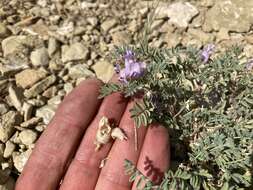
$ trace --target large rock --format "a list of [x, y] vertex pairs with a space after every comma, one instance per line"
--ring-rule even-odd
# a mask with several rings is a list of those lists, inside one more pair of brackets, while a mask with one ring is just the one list
[[81, 43], [77, 42], [69, 46], [66, 45], [62, 46], [62, 61], [65, 62], [79, 60], [86, 60], [88, 58], [89, 52], [88, 48], [87, 48]]
[[10, 111], [8, 112], [2, 116], [2, 120], [0, 124], [0, 141], [4, 142], [5, 143], [11, 136], [14, 132], [14, 126], [20, 124], [22, 121], [22, 116], [16, 112], [12, 111]]
[[33, 97], [37, 97], [36, 96], [44, 91], [51, 85], [56, 81], [56, 76], [52, 75], [51, 75], [47, 77], [41, 81], [37, 83], [29, 89], [24, 92], [25, 97], [29, 98]]
[[103, 60], [101, 60], [99, 61], [92, 66], [92, 67], [94, 70], [96, 74], [96, 76], [104, 82], [108, 82], [111, 78], [112, 77], [114, 72], [114, 68], [113, 64], [109, 63], [110, 62]]
[[69, 69], [69, 75], [72, 79], [76, 79], [84, 77], [87, 78], [85, 77], [95, 76], [95, 74], [91, 71], [89, 69], [87, 65], [83, 64], [76, 64], [78, 65], [71, 66]]
[[174, 24], [178, 26], [179, 27], [186, 28], [194, 16], [198, 15], [199, 12], [197, 8], [188, 2], [177, 2], [170, 5], [167, 10], [167, 15], [170, 19], [169, 18], [169, 22]]
[[31, 55], [30, 57], [31, 61], [34, 66], [41, 66], [48, 65], [49, 59], [49, 57], [47, 49], [43, 47], [44, 48], [37, 49], [32, 52], [31, 51]]
[[15, 75], [16, 83], [17, 85], [23, 87], [21, 88], [26, 88], [30, 87], [37, 82], [42, 79], [45, 78], [46, 74], [46, 72], [42, 70], [28, 69], [26, 69]]
[[217, 1], [215, 5], [207, 12], [206, 16], [206, 20], [204, 25], [205, 29], [210, 27], [210, 29], [218, 30], [221, 28], [225, 28], [229, 31], [241, 32], [245, 32], [249, 31], [251, 26], [253, 23], [253, 12], [252, 14], [253, 6], [253, 1], [251, 0], [246, 2], [245, 0], [228, 0], [224, 1]]
[[8, 55], [19, 51], [22, 50], [23, 46], [26, 42], [27, 38], [26, 36], [21, 36], [22, 35], [18, 36], [11, 36], [7, 38], [2, 41], [2, 49], [4, 53], [4, 56], [7, 56]]

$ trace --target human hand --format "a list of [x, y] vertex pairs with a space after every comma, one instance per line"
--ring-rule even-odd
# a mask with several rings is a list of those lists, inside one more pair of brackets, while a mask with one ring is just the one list
[[[107, 97], [102, 101], [98, 99], [99, 91], [102, 84], [98, 79], [89, 79], [83, 82], [64, 99], [51, 122], [39, 139], [25, 167], [16, 184], [16, 190], [53, 190], [57, 189], [64, 190], [77, 190], [81, 189], [90, 190], [126, 190], [135, 189], [129, 181], [129, 176], [125, 175], [124, 170], [124, 160], [127, 159], [136, 164], [138, 169], [153, 180], [158, 181], [161, 173], [165, 171], [169, 167], [168, 134], [166, 129], [158, 125], [154, 125], [148, 128], [142, 127], [138, 129], [138, 150], [135, 150], [134, 126], [134, 122], [130, 117], [129, 109], [133, 106], [133, 101], [129, 102], [118, 93], [115, 93]], [[102, 146], [96, 153], [94, 143], [99, 121], [104, 116], [114, 120], [125, 133], [128, 139], [121, 141], [119, 140], [111, 141], [107, 144]], [[102, 160], [108, 156], [105, 166], [100, 170], [99, 166]]]

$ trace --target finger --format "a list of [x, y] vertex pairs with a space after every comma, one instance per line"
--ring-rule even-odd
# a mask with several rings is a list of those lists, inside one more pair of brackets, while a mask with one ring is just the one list
[[94, 116], [101, 101], [98, 98], [101, 82], [95, 79], [90, 79], [83, 82], [64, 99], [55, 116], [36, 144], [35, 148], [22, 173], [18, 180], [16, 187], [16, 190], [44, 190], [46, 189], [55, 190], [65, 170], [66, 165], [72, 156], [82, 136], [84, 131]]
[[[137, 167], [138, 170], [147, 177], [154, 183], [152, 184], [160, 184], [163, 178], [163, 173], [168, 169], [170, 161], [169, 137], [168, 130], [164, 127], [158, 124], [154, 124], [148, 128], [147, 132], [138, 162]], [[145, 184], [146, 183], [141, 183], [139, 184], [139, 188], [136, 187], [138, 182], [140, 178], [137, 178], [134, 183], [132, 189], [132, 190], [143, 189]]]
[[120, 121], [122, 115], [126, 107], [127, 101], [120, 93], [115, 93], [105, 98], [102, 104], [96, 117], [88, 128], [85, 134], [76, 154], [69, 167], [62, 184], [59, 190], [82, 190], [85, 186], [85, 190], [94, 190], [100, 170], [99, 166], [102, 160], [106, 158], [111, 147], [112, 141], [102, 147], [101, 147], [99, 151], [95, 151], [95, 147], [94, 142], [100, 119], [105, 115], [109, 120], [113, 120], [116, 125], [118, 125]]
[[109, 153], [107, 161], [104, 168], [102, 169], [95, 189], [98, 190], [128, 190], [131, 188], [131, 184], [128, 179], [129, 178], [125, 175], [124, 168], [124, 162], [126, 158], [134, 163], [137, 162], [145, 135], [147, 129], [144, 127], [139, 128], [137, 133], [138, 135], [138, 144], [139, 146], [137, 150], [135, 150], [135, 144], [134, 121], [130, 116], [130, 112], [129, 112], [133, 105], [133, 102], [128, 104], [128, 105], [125, 111], [120, 124], [120, 128], [122, 128], [127, 135], [128, 139], [123, 141], [117, 140], [114, 143]]

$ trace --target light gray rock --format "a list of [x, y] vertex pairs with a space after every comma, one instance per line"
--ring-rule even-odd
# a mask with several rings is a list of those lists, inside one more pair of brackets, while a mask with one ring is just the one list
[[31, 118], [32, 113], [33, 109], [33, 105], [30, 104], [26, 102], [24, 102], [22, 108], [22, 112], [24, 116], [24, 121], [26, 121]]
[[167, 10], [167, 15], [170, 19], [169, 18], [169, 22], [174, 24], [178, 26], [179, 27], [186, 28], [194, 16], [198, 15], [199, 12], [197, 8], [188, 2], [177, 2], [170, 5]]
[[46, 72], [42, 70], [31, 69], [27, 69], [20, 72], [15, 75], [16, 83], [17, 85], [23, 87], [21, 88], [26, 88], [30, 87], [38, 81], [46, 77]]
[[7, 38], [4, 39], [1, 44], [2, 44], [2, 48], [4, 55], [5, 56], [6, 56], [15, 52], [17, 52], [21, 50], [22, 50], [23, 46], [24, 43], [25, 45], [27, 38], [26, 36], [19, 35], [21, 36], [11, 36]]
[[39, 94], [46, 90], [46, 89], [56, 81], [56, 76], [52, 75], [51, 75], [47, 77], [41, 81], [37, 83], [29, 89], [24, 91], [24, 96], [28, 98], [35, 97]]
[[107, 33], [111, 29], [117, 25], [117, 20], [112, 18], [111, 18], [107, 20], [102, 23], [101, 26], [102, 30]]
[[103, 60], [101, 60], [99, 61], [92, 66], [92, 67], [96, 74], [96, 76], [104, 82], [108, 82], [110, 80], [114, 73], [114, 68], [113, 64], [109, 63], [110, 62]]
[[64, 62], [64, 63], [69, 61], [82, 60], [86, 60], [88, 58], [89, 54], [89, 50], [81, 43], [77, 42], [69, 46], [66, 45], [62, 46], [62, 62]]
[[15, 86], [11, 85], [8, 90], [9, 94], [10, 100], [12, 104], [16, 109], [16, 110], [21, 111], [22, 106], [23, 102], [23, 92], [20, 90], [22, 89], [20, 89]]
[[16, 147], [16, 145], [10, 141], [7, 141], [5, 144], [5, 148], [3, 156], [5, 158], [9, 158], [12, 154], [14, 151]]
[[13, 165], [11, 163], [7, 161], [8, 162], [2, 162], [1, 165], [2, 170], [6, 170], [7, 168], [7, 170], [11, 168], [10, 167]]
[[57, 33], [63, 36], [69, 36], [73, 33], [74, 29], [74, 23], [72, 22], [64, 22], [62, 26], [57, 29]]
[[99, 5], [97, 3], [93, 3], [85, 1], [84, 0], [81, 4], [81, 8], [84, 9], [95, 8]]
[[21, 131], [19, 135], [19, 136], [21, 143], [28, 146], [34, 143], [36, 140], [38, 136], [38, 135], [35, 131], [28, 129]]
[[210, 27], [211, 29], [218, 30], [221, 28], [225, 28], [229, 31], [242, 32], [248, 32], [253, 23], [253, 16], [252, 12], [253, 8], [253, 1], [247, 1], [247, 3], [243, 0], [227, 0], [225, 1], [216, 1], [216, 3], [211, 9], [210, 8], [206, 14], [206, 18], [204, 26], [205, 28]]
[[2, 116], [2, 122], [0, 124], [0, 141], [5, 143], [11, 136], [14, 132], [15, 131], [13, 126], [20, 124], [22, 121], [22, 117], [18, 112], [10, 111], [8, 112]]
[[59, 42], [54, 38], [49, 38], [48, 43], [48, 53], [51, 58], [52, 56], [59, 48]]
[[35, 128], [35, 130], [39, 132], [43, 132], [46, 128], [46, 125], [37, 125]]
[[43, 118], [36, 117], [34, 117], [20, 124], [20, 126], [25, 128], [29, 128], [36, 125], [43, 120], [41, 119]]
[[84, 77], [92, 77], [96, 75], [91, 71], [89, 69], [87, 65], [83, 64], [78, 64], [76, 65], [70, 66], [68, 75], [73, 79], [76, 79]]
[[45, 105], [46, 104], [45, 100], [39, 99], [34, 99], [36, 98], [27, 100], [27, 104], [28, 103], [35, 107], [40, 107]]
[[19, 154], [20, 153], [13, 154], [13, 160], [15, 168], [21, 173], [28, 159], [32, 152], [31, 148], [30, 150], [29, 148], [28, 150]]
[[55, 107], [51, 105], [46, 105], [36, 110], [36, 117], [40, 117], [43, 118], [43, 122], [46, 124], [50, 124], [49, 123], [53, 117], [55, 113], [56, 107]]
[[95, 27], [96, 25], [97, 27], [98, 22], [98, 18], [96, 17], [88, 17], [87, 19], [88, 23]]
[[30, 60], [31, 58], [31, 63], [35, 66], [43, 66], [48, 65], [49, 59], [49, 57], [47, 49], [43, 47], [44, 48], [37, 49], [32, 52], [31, 53]]

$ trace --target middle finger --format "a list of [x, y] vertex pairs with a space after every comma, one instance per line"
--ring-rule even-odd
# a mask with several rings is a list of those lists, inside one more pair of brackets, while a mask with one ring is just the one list
[[137, 132], [138, 136], [138, 145], [139, 145], [137, 150], [135, 150], [135, 141], [134, 122], [130, 114], [130, 110], [133, 106], [134, 102], [130, 102], [127, 107], [121, 120], [120, 126], [124, 131], [129, 139], [122, 141], [116, 140], [112, 147], [110, 152], [108, 156], [108, 160], [105, 166], [101, 171], [95, 190], [128, 190], [131, 188], [131, 184], [129, 181], [129, 176], [125, 175], [124, 164], [125, 159], [129, 160], [133, 163], [136, 164], [139, 156], [146, 132], [146, 127], [140, 127]]

